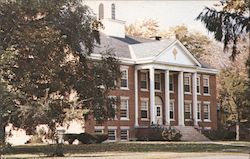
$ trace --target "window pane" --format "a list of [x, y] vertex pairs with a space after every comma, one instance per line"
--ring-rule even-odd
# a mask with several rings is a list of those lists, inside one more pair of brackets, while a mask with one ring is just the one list
[[103, 132], [103, 130], [101, 129], [95, 129], [95, 133], [98, 134], [102, 134]]
[[186, 92], [190, 92], [190, 86], [188, 85], [184, 85], [184, 91]]
[[149, 118], [147, 116], [147, 111], [145, 110], [141, 110], [141, 118], [147, 118], [145, 119]]
[[161, 111], [160, 107], [157, 107], [157, 116], [161, 116]]
[[121, 100], [120, 113], [120, 117], [124, 118], [128, 118], [128, 100]]
[[170, 116], [170, 119], [174, 119], [174, 102], [170, 102], [170, 109], [169, 107], [170, 111], [170, 115], [169, 113]]
[[191, 115], [190, 109], [190, 107], [191, 109], [190, 104], [186, 104], [184, 105], [185, 109], [185, 119], [190, 119]]

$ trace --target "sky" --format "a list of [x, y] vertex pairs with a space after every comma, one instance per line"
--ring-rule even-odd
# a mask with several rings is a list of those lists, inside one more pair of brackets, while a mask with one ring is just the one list
[[86, 0], [85, 3], [91, 7], [96, 13], [98, 5], [102, 2], [105, 9], [105, 3], [107, 7], [113, 3], [117, 4], [116, 5], [116, 18], [122, 20], [126, 21], [126, 24], [130, 24], [139, 21], [150, 18], [155, 19], [159, 24], [160, 30], [166, 30], [170, 27], [183, 24], [187, 26], [190, 30], [194, 30], [203, 32], [203, 33], [208, 35], [207, 31], [201, 22], [194, 20], [204, 8], [206, 6], [211, 7], [219, 1], [217, 0], [198, 0], [194, 1], [188, 0], [163, 0], [159, 1], [155, 0], [142, 0], [138, 1], [134, 0], [129, 0], [125, 1], [119, 0], [108, 0], [104, 1], [90, 0]]

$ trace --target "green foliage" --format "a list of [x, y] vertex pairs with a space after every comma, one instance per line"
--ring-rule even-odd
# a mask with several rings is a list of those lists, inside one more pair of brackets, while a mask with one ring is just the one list
[[182, 136], [180, 132], [175, 129], [174, 129], [170, 127], [169, 129], [164, 129], [162, 133], [162, 136], [164, 140], [171, 141], [180, 141]]
[[237, 45], [239, 40], [242, 36], [246, 36], [250, 29], [249, 20], [250, 20], [249, 15], [249, 1], [247, 0], [230, 0], [228, 1], [225, 0], [221, 1], [221, 9], [219, 11], [214, 8], [210, 8], [206, 7], [200, 14], [197, 18], [197, 20], [199, 20], [204, 23], [207, 30], [213, 33], [214, 33], [214, 38], [219, 41], [223, 41], [225, 50], [227, 50], [229, 45], [232, 44], [232, 52], [231, 57], [234, 61], [236, 55], [240, 53], [237, 49]]
[[[95, 116], [97, 120], [104, 120], [114, 114], [109, 112], [113, 110], [109, 108], [107, 93], [116, 87], [115, 82], [120, 75], [119, 62], [114, 56], [111, 50], [102, 53], [102, 58], [98, 61], [93, 61], [90, 57], [95, 44], [100, 42], [98, 29], [102, 26], [88, 7], [82, 4], [81, 0], [60, 0], [56, 1], [44, 0], [22, 0], [0, 2], [0, 52], [1, 60], [0, 64], [2, 78], [7, 84], [11, 92], [17, 92], [19, 97], [15, 97], [16, 107], [15, 114], [11, 117], [9, 121], [19, 128], [24, 128], [29, 134], [33, 133], [37, 124], [48, 124], [51, 130], [55, 130], [55, 124], [62, 124], [66, 116], [66, 111], [72, 108], [76, 110], [88, 109]], [[72, 92], [76, 92], [75, 102], [70, 101], [70, 96]]]

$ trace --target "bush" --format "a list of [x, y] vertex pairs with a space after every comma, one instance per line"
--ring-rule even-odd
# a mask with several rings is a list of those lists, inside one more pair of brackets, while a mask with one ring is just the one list
[[202, 133], [211, 140], [221, 140], [226, 141], [231, 140], [235, 140], [236, 134], [236, 133], [231, 131], [225, 130], [203, 130], [203, 132]]
[[137, 128], [136, 131], [136, 135], [135, 135], [138, 141], [178, 141], [180, 140], [182, 135], [181, 136], [180, 132], [175, 129], [170, 128], [168, 129], [160, 127], [150, 127], [148, 128]]
[[71, 144], [76, 140], [76, 139], [80, 141], [82, 144], [86, 144], [101, 143], [106, 140], [107, 140], [108, 136], [107, 134], [92, 134], [94, 135], [86, 133], [82, 133], [80, 134], [65, 134], [64, 137], [64, 141], [68, 141], [70, 145]]

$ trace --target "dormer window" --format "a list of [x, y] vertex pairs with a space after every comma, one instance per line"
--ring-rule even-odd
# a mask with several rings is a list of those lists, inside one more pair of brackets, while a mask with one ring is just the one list
[[104, 19], [104, 6], [101, 2], [101, 4], [99, 4], [99, 19]]
[[115, 6], [114, 2], [111, 6], [111, 15], [112, 19], [115, 19]]

